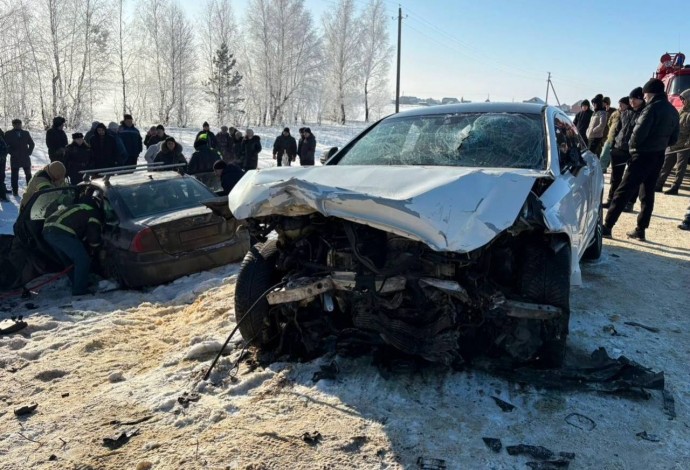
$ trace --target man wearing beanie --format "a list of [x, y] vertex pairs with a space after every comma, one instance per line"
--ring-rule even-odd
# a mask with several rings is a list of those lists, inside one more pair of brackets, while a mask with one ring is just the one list
[[82, 181], [84, 176], [79, 172], [91, 169], [95, 166], [92, 157], [92, 153], [90, 148], [86, 143], [82, 133], [74, 133], [72, 136], [73, 142], [66, 147], [65, 154], [65, 165], [70, 184], [76, 185]]
[[44, 167], [35, 174], [29, 182], [20, 203], [20, 210], [25, 206], [34, 194], [40, 191], [65, 186], [66, 169], [63, 163], [59, 161], [54, 161]]
[[214, 133], [210, 131], [210, 127], [208, 122], [204, 122], [202, 125], [202, 130], [198, 132], [195, 138], [195, 144], [199, 141], [199, 137], [203, 134], [207, 134], [207, 141], [210, 148], [216, 149], [218, 144], [216, 137]]
[[645, 230], [648, 228], [653, 210], [656, 182], [664, 161], [665, 149], [677, 142], [679, 133], [679, 115], [675, 108], [669, 103], [661, 80], [652, 78], [642, 87], [646, 104], [637, 119], [628, 143], [630, 155], [630, 159], [623, 176], [622, 182], [615, 192], [604, 223], [603, 236], [611, 238], [613, 228], [629, 200], [639, 188], [641, 206], [635, 230], [627, 233], [628, 237], [645, 241]]
[[122, 141], [126, 150], [127, 157], [125, 162], [121, 162], [127, 165], [136, 165], [139, 155], [143, 149], [141, 133], [134, 125], [132, 115], [128, 114], [124, 114], [121, 124], [118, 129], [118, 134]]
[[[295, 161], [297, 152], [297, 146], [296, 139], [290, 135], [290, 129], [286, 127], [280, 135], [275, 140], [273, 147], [273, 159], [277, 161], [277, 166], [290, 166], [291, 162]], [[284, 161], [283, 156], [287, 157]]]
[[48, 154], [51, 162], [63, 159], [65, 148], [68, 144], [67, 136], [64, 130], [64, 125], [66, 121], [63, 117], [58, 116], [53, 119], [52, 127], [46, 132], [46, 145], [48, 148]]
[[583, 99], [580, 105], [581, 110], [576, 114], [573, 122], [577, 128], [580, 135], [588, 146], [589, 144], [587, 137], [587, 130], [590, 124], [591, 119], [593, 112], [590, 108], [590, 103], [587, 99]]

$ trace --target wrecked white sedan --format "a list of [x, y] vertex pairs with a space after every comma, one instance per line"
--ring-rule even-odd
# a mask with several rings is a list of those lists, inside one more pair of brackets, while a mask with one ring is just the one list
[[229, 195], [229, 208], [236, 218], [245, 220], [253, 236], [265, 243], [256, 245], [245, 257], [236, 283], [235, 314], [242, 336], [255, 345], [301, 356], [318, 354], [334, 344], [339, 352], [362, 352], [371, 347], [389, 347], [436, 362], [452, 364], [477, 354], [506, 355], [520, 362], [537, 362], [548, 366], [562, 363], [568, 331], [570, 285], [580, 283], [579, 259], [598, 259], [602, 249], [601, 224], [602, 173], [597, 157], [588, 151], [569, 118], [558, 109], [542, 105], [490, 103], [422, 108], [389, 116], [371, 126], [330, 158], [324, 167], [274, 168], [249, 172]]

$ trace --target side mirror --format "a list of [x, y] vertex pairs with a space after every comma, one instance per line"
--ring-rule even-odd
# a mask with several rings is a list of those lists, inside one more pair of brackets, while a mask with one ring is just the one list
[[332, 147], [323, 153], [320, 159], [321, 164], [325, 164], [325, 162], [329, 160], [339, 149], [338, 147]]

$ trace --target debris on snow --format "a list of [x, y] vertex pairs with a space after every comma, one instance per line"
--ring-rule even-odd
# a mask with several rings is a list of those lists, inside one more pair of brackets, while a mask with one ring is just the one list
[[491, 396], [491, 397], [503, 412], [512, 412], [516, 407], [513, 405], [495, 396]]
[[32, 403], [28, 405], [24, 405], [14, 410], [14, 414], [19, 417], [19, 416], [23, 416], [31, 414], [37, 409], [38, 405], [37, 403]]
[[217, 354], [221, 350], [222, 346], [221, 342], [215, 341], [203, 341], [192, 346], [185, 356], [185, 359], [190, 360], [199, 359], [204, 358], [212, 354]]
[[442, 459], [433, 458], [419, 457], [417, 460], [418, 467], [422, 470], [446, 470], [447, 468], [446, 461]]
[[645, 431], [641, 431], [643, 432], [636, 433], [636, 436], [642, 438], [640, 439], [646, 440], [652, 442], [660, 442], [661, 439], [656, 435], [654, 434], [650, 434]]
[[312, 433], [307, 432], [303, 433], [302, 438], [303, 441], [310, 445], [314, 446], [318, 444], [322, 441], [322, 435], [317, 431], [310, 432]]
[[496, 453], [500, 452], [502, 448], [502, 444], [501, 440], [497, 438], [483, 437], [482, 438], [482, 439], [486, 446], [491, 450]]
[[117, 449], [127, 443], [134, 436], [139, 435], [139, 429], [134, 429], [127, 431], [123, 431], [118, 435], [114, 437], [107, 437], [103, 438], [103, 445], [111, 450]]
[[125, 381], [124, 375], [121, 371], [117, 371], [112, 373], [108, 376], [108, 379], [110, 383], [115, 383]]

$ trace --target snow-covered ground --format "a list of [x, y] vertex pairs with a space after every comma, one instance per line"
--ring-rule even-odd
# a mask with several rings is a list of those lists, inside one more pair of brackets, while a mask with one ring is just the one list
[[[573, 290], [569, 355], [585, 354], [603, 345], [612, 356], [624, 355], [655, 370], [663, 370], [676, 402], [677, 419], [669, 420], [663, 411], [661, 394], [655, 391], [647, 401], [600, 394], [546, 390], [514, 383], [475, 369], [459, 372], [435, 368], [382, 375], [370, 358], [325, 357], [306, 363], [275, 363], [265, 369], [244, 360], [235, 375], [229, 370], [242, 351], [239, 335], [231, 341], [230, 354], [221, 359], [208, 382], [201, 380], [215, 353], [234, 326], [233, 296], [238, 264], [182, 278], [173, 283], [144, 291], [118, 291], [72, 299], [64, 279], [43, 289], [36, 298], [0, 303], [2, 318], [23, 314], [30, 325], [20, 333], [0, 338], [0, 468], [229, 469], [397, 468], [500, 469], [524, 468], [529, 458], [491, 452], [481, 437], [500, 438], [504, 446], [524, 443], [577, 454], [570, 469], [690, 469], [690, 380], [687, 363], [690, 356], [690, 235], [675, 228], [688, 205], [688, 189], [679, 197], [660, 195], [646, 243], [625, 240], [622, 234], [633, 227], [635, 214], [623, 214], [600, 261], [583, 265], [583, 286]], [[320, 150], [344, 143], [357, 132], [357, 128], [315, 128]], [[103, 438], [134, 430], [139, 433], [115, 451], [103, 446]], [[313, 374], [334, 360], [339, 367], [337, 378], [312, 382]], [[573, 426], [564, 420], [572, 413], [584, 415], [597, 425], [591, 430]], [[280, 129], [256, 129], [267, 150]], [[17, 418], [12, 410], [35, 401], [39, 406], [32, 415]], [[512, 412], [502, 412], [491, 397], [498, 397], [517, 406]], [[193, 132], [171, 130], [190, 149]], [[628, 320], [659, 328], [658, 333], [625, 324]], [[262, 166], [272, 165], [270, 150], [262, 152]], [[644, 431], [660, 440], [652, 443], [635, 435]], [[320, 433], [315, 443], [304, 442], [304, 434]], [[178, 399], [184, 396], [200, 399], [185, 406]], [[612, 324], [621, 336], [604, 331]]]

